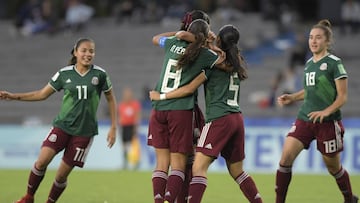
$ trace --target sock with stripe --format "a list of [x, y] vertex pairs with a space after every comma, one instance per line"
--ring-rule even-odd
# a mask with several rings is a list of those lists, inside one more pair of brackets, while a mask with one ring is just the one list
[[165, 195], [164, 199], [170, 203], [174, 203], [175, 201], [175, 200], [182, 189], [182, 187], [184, 183], [185, 178], [185, 174], [183, 171], [177, 170], [172, 170], [170, 174], [169, 178], [167, 182], [167, 186]]
[[344, 197], [345, 202], [347, 203], [347, 202], [351, 203], [352, 201], [353, 195], [348, 172], [342, 167], [341, 168], [336, 174], [332, 174], [335, 179], [338, 186]]
[[59, 182], [55, 180], [50, 191], [48, 198], [47, 203], [52, 203], [56, 202], [62, 193], [65, 189], [67, 185], [67, 182], [66, 181], [62, 183], [59, 183]]
[[194, 176], [191, 181], [189, 189], [188, 203], [200, 203], [204, 193], [207, 186], [207, 178], [202, 176]]
[[154, 202], [157, 203], [162, 203], [164, 202], [164, 198], [166, 186], [168, 178], [168, 176], [166, 172], [158, 170], [155, 170], [152, 175], [152, 182], [153, 188]]
[[276, 176], [276, 184], [275, 188], [276, 196], [276, 203], [284, 203], [285, 201], [288, 189], [292, 176], [292, 166], [282, 166], [280, 165], [277, 171]]
[[236, 183], [239, 185], [241, 190], [250, 203], [262, 203], [262, 199], [259, 193], [255, 183], [249, 174], [248, 174], [244, 171], [236, 178], [235, 179]]
[[35, 163], [33, 167], [31, 170], [28, 181], [27, 194], [31, 196], [34, 196], [40, 184], [44, 177], [46, 170], [40, 170], [36, 168]]

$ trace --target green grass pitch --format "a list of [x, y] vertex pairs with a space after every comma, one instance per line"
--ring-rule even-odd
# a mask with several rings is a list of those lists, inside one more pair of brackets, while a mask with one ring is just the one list
[[[70, 176], [68, 182], [68, 186], [58, 201], [60, 203], [152, 203], [151, 171], [95, 171], [79, 169], [75, 169]], [[297, 174], [295, 173], [292, 180], [288, 194], [287, 202], [292, 203], [343, 203], [342, 197], [333, 178], [327, 174], [311, 175]], [[203, 198], [203, 203], [236, 202], [247, 202], [242, 193], [234, 182], [227, 173], [218, 173], [210, 172], [208, 176], [208, 186]], [[29, 170], [0, 170], [0, 203], [11, 203], [21, 197], [25, 193]], [[274, 188], [275, 174], [251, 174], [256, 183], [265, 203], [269, 203], [274, 202], [275, 193]], [[35, 202], [45, 202], [55, 174], [55, 171], [49, 169], [35, 197]], [[350, 174], [354, 193], [360, 194], [360, 174], [354, 175]]]

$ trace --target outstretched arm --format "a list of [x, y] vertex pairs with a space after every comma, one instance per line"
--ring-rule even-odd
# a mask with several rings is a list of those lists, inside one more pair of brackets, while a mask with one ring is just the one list
[[155, 45], [159, 46], [160, 44], [160, 39], [164, 37], [170, 37], [175, 35], [177, 33], [175, 32], [164, 32], [166, 33], [161, 33], [157, 35], [155, 35], [152, 39], [152, 43]]
[[50, 95], [52, 95], [55, 91], [48, 83], [47, 85], [42, 88], [42, 89], [34, 91], [23, 93], [12, 93], [5, 91], [0, 91], [0, 99], [5, 100], [11, 100], [30, 101], [39, 101], [47, 99]]
[[278, 97], [277, 100], [279, 105], [281, 106], [290, 104], [296, 101], [302, 100], [304, 99], [304, 95], [305, 93], [304, 89], [301, 90], [295, 93], [289, 94], [284, 94]]
[[149, 92], [149, 96], [151, 100], [161, 100], [179, 98], [184, 97], [193, 94], [196, 89], [203, 83], [205, 82], [207, 78], [205, 74], [205, 72], [202, 72], [194, 79], [188, 84], [170, 92], [161, 94], [159, 92], [155, 91], [151, 91]]
[[112, 89], [106, 92], [105, 91], [105, 96], [108, 103], [109, 110], [110, 114], [111, 126], [109, 130], [107, 138], [108, 146], [110, 148], [112, 147], [116, 140], [116, 128], [117, 124], [116, 111], [116, 100]]

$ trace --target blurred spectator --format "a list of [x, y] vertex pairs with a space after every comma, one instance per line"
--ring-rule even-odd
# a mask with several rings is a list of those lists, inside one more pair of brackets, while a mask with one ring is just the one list
[[301, 84], [300, 83], [300, 75], [299, 70], [301, 70], [306, 62], [309, 53], [308, 50], [307, 39], [304, 33], [297, 33], [296, 35], [295, 44], [291, 47], [290, 51], [288, 64], [286, 68], [279, 70], [274, 77], [271, 82], [271, 87], [268, 104], [269, 107], [272, 107], [276, 105], [276, 99], [278, 94], [290, 94], [295, 92], [300, 89]]
[[120, 129], [120, 133], [122, 142], [123, 150], [124, 162], [123, 167], [124, 169], [133, 168], [137, 168], [140, 158], [140, 153], [138, 133], [141, 115], [141, 105], [139, 101], [133, 97], [133, 92], [129, 87], [123, 89], [121, 101], [118, 105], [118, 117]]
[[42, 0], [44, 1], [36, 0], [28, 0], [25, 4], [21, 6], [16, 15], [15, 24], [16, 32], [21, 34], [24, 36], [28, 36], [46, 31], [50, 31], [54, 25], [52, 21], [52, 0]]
[[141, 8], [141, 5], [139, 1], [135, 0], [121, 0], [117, 3], [116, 3], [114, 11], [117, 23], [129, 22], [132, 21], [132, 18], [136, 10], [137, 9]]
[[242, 15], [242, 14], [241, 10], [237, 9], [234, 2], [230, 0], [217, 0], [216, 5], [216, 9], [214, 15], [215, 20], [221, 24], [226, 24], [232, 21], [241, 19]]
[[344, 34], [353, 33], [357, 33], [359, 29], [360, 23], [360, 5], [358, 1], [354, 0], [346, 0], [342, 3], [341, 10], [341, 21], [342, 19], [341, 26], [341, 32]]
[[65, 22], [67, 28], [69, 28], [73, 31], [81, 31], [84, 27], [89, 21], [94, 14], [94, 9], [91, 7], [85, 4], [80, 0], [68, 0], [66, 5]]

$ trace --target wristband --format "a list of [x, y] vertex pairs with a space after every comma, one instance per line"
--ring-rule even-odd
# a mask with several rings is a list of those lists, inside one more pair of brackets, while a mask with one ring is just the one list
[[160, 100], [165, 100], [166, 98], [166, 94], [160, 94]]

